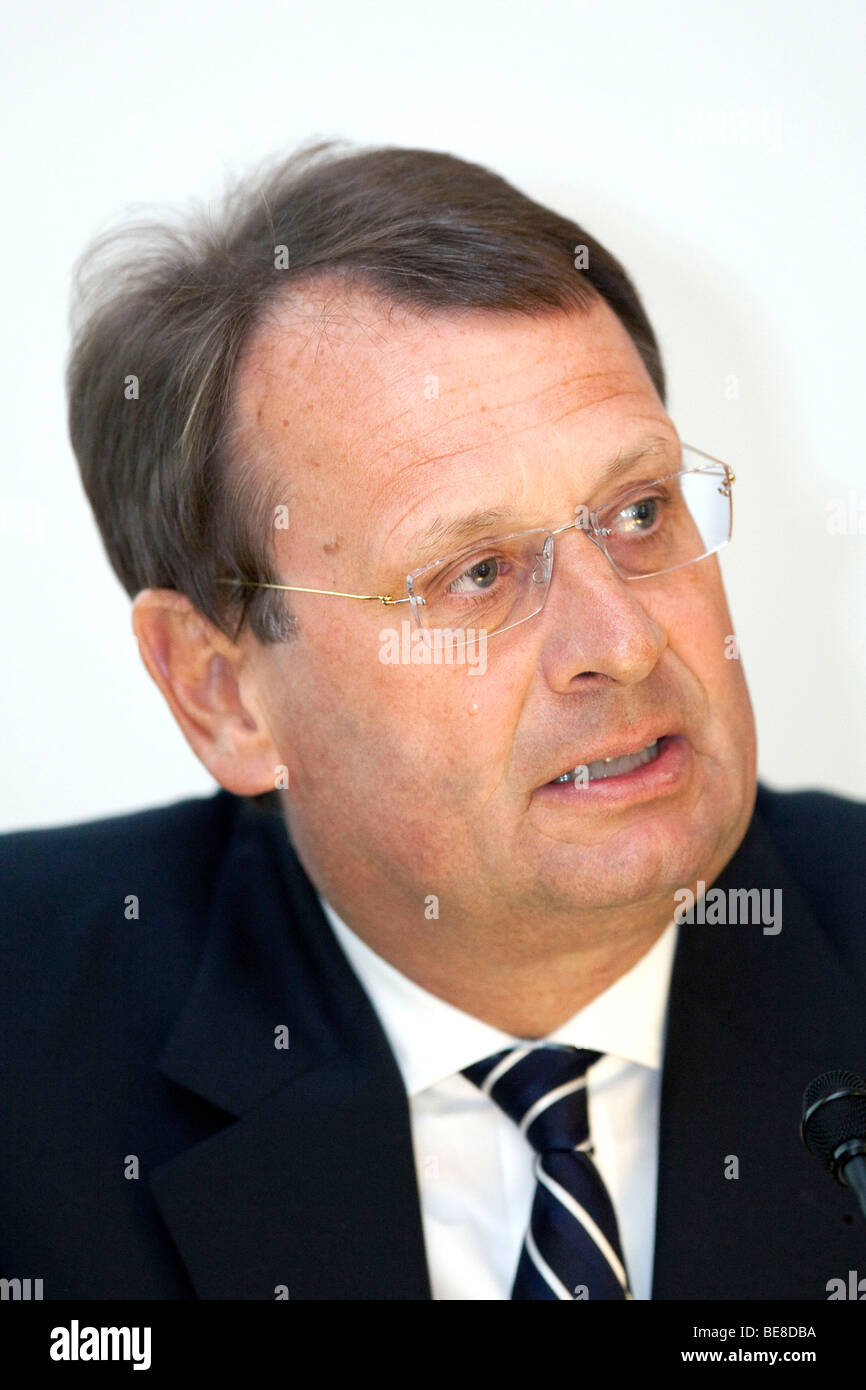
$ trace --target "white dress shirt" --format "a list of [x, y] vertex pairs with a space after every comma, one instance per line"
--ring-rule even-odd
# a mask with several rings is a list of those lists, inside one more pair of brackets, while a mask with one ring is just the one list
[[[464, 1067], [522, 1041], [462, 1011], [419, 986], [375, 952], [320, 898], [324, 912], [376, 1011], [402, 1073], [408, 1098], [424, 1238], [434, 1300], [508, 1300], [536, 1191], [531, 1144], [494, 1101], [460, 1073]], [[548, 1039], [605, 1054], [587, 1074], [588, 1114], [595, 1161], [613, 1202], [634, 1298], [650, 1299], [655, 1230], [659, 1098], [667, 1003], [678, 926], [671, 922], [651, 949], [632, 968], [553, 1033]]]

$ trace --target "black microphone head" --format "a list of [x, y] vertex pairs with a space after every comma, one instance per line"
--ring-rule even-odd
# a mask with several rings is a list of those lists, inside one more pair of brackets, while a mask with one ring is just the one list
[[854, 1140], [866, 1138], [866, 1080], [851, 1071], [839, 1069], [825, 1073], [811, 1081], [804, 1092], [801, 1134], [807, 1149], [823, 1161], [831, 1172], [836, 1173], [835, 1156], [840, 1146]]

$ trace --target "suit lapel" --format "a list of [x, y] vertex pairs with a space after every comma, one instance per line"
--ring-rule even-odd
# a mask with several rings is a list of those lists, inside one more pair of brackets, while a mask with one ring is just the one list
[[[820, 1071], [862, 1062], [864, 1038], [863, 1007], [827, 936], [821, 932], [799, 889], [774, 849], [771, 837], [757, 812], [744, 842], [714, 886], [782, 889], [782, 930], [765, 936], [760, 925], [705, 925], [683, 922], [673, 969], [661, 1097], [658, 1198], [653, 1295], [654, 1299], [824, 1299], [829, 1278], [843, 1276], [862, 1259], [862, 1236], [850, 1197], [803, 1148], [799, 1136], [800, 1102], [805, 1085]], [[730, 1159], [738, 1160], [739, 1177], [724, 1176], [735, 1169]]]
[[[280, 1286], [294, 1299], [430, 1299], [407, 1099], [396, 1062], [372, 1007], [327, 924], [314, 891], [289, 846], [282, 820], [239, 801], [215, 888], [206, 949], [190, 996], [168, 1039], [159, 1067], [167, 1078], [225, 1112], [225, 1127], [152, 1170], [151, 1190], [199, 1298], [274, 1298]], [[653, 1299], [824, 1298], [827, 1281], [856, 1267], [863, 1250], [850, 1198], [801, 1147], [798, 1131], [801, 1091], [816, 1073], [838, 1066], [863, 1067], [863, 1010], [846, 972], [774, 848], [757, 812], [744, 842], [715, 886], [782, 889], [783, 925], [778, 936], [764, 935], [760, 925], [682, 925], [671, 984], [662, 1086]], [[289, 1048], [274, 1047], [275, 1028], [289, 1028]], [[740, 1176], [725, 1178], [733, 1157]]]
[[[284, 1288], [290, 1299], [426, 1299], [430, 1297], [407, 1100], [398, 1067], [374, 1011], [327, 924], [315, 893], [292, 852], [281, 818], [240, 802], [217, 880], [207, 944], [195, 985], [159, 1061], [162, 1074], [233, 1117], [222, 1130], [157, 1167], [151, 1174], [151, 1189], [198, 1296], [206, 1299], [273, 1298]], [[275, 1029], [288, 1028], [288, 1048], [275, 1048]]]

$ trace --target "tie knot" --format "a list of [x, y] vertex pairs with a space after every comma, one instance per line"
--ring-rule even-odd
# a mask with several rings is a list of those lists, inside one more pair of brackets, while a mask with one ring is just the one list
[[537, 1152], [542, 1153], [552, 1150], [571, 1150], [588, 1142], [589, 1134], [586, 1095], [586, 1074], [589, 1068], [602, 1054], [562, 1044], [546, 1044], [538, 1047], [524, 1046], [504, 1050], [465, 1069], [463, 1074], [493, 1099], [518, 1126]]

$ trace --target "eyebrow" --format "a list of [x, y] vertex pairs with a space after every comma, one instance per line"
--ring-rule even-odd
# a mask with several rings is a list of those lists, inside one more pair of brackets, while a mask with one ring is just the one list
[[[471, 541], [494, 527], [503, 528], [513, 524], [513, 511], [506, 507], [480, 508], [449, 521], [438, 519], [422, 532], [412, 544], [412, 552], [416, 559], [415, 569], [440, 557], [446, 544], [449, 551], [465, 541]], [[597, 481], [594, 490], [596, 494], [603, 491], [642, 459], [669, 454], [675, 442], [662, 437], [652, 437], [625, 451], [621, 450], [608, 464]]]

